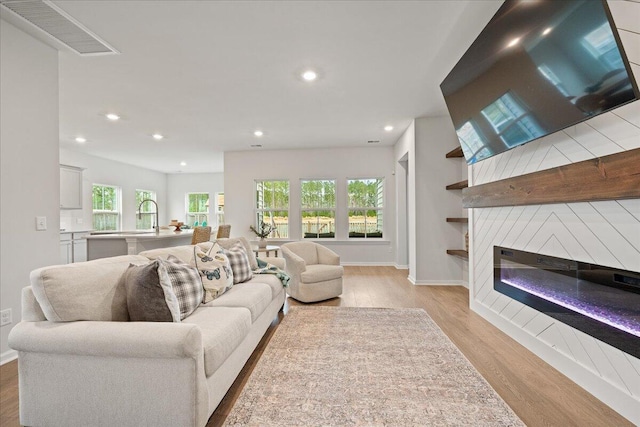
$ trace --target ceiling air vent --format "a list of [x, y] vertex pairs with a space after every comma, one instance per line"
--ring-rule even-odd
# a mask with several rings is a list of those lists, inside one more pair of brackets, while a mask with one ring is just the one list
[[11, 12], [57, 41], [81, 55], [94, 55], [117, 54], [120, 53], [98, 37], [49, 0], [0, 0], [1, 8]]

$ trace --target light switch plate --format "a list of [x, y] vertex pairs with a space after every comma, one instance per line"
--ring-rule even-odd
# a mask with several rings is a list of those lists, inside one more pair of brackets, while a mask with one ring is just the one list
[[4, 326], [12, 323], [12, 313], [11, 308], [0, 311], [0, 326]]
[[46, 217], [44, 216], [40, 216], [36, 217], [36, 230], [39, 231], [46, 231], [47, 229]]

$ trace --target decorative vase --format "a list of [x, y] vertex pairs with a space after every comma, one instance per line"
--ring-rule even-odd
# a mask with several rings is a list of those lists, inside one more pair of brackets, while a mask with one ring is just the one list
[[264, 238], [260, 238], [260, 240], [258, 242], [258, 247], [261, 248], [266, 248], [267, 244], [267, 240]]

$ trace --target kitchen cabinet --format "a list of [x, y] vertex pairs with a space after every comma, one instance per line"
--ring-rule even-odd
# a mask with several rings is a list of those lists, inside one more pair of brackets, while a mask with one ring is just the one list
[[62, 232], [60, 235], [60, 263], [64, 264], [87, 261], [87, 243], [86, 236], [91, 234], [87, 231], [81, 231], [77, 232]]
[[72, 254], [72, 242], [70, 233], [60, 234], [60, 264], [66, 264], [71, 263], [73, 259]]
[[77, 167], [65, 165], [60, 165], [60, 209], [82, 209], [82, 177], [83, 169]]

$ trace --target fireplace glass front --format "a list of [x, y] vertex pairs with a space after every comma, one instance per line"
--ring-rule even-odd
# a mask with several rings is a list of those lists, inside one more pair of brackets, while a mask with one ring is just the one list
[[640, 273], [512, 249], [494, 246], [494, 289], [499, 292], [592, 336], [635, 357], [640, 358]]

